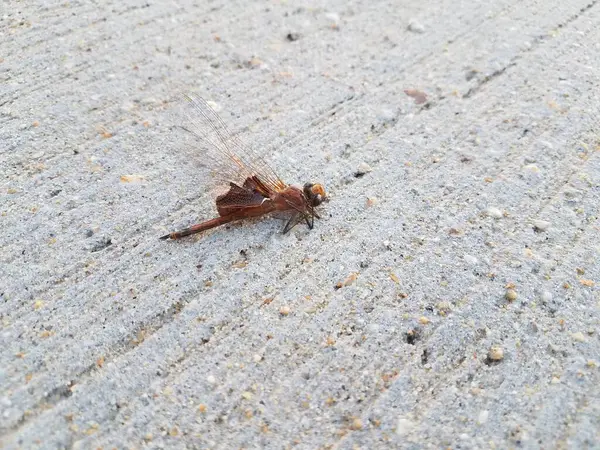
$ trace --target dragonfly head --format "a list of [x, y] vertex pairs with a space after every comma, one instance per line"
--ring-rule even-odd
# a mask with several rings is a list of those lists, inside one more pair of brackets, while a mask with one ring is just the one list
[[314, 207], [319, 206], [326, 198], [326, 194], [323, 185], [316, 183], [306, 183], [303, 188], [303, 192], [310, 205]]

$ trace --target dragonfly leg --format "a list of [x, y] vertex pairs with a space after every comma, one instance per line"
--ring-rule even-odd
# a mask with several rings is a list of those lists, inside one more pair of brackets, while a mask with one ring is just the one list
[[310, 216], [310, 219], [308, 215], [305, 215], [304, 217], [308, 228], [312, 230], [314, 226], [314, 216]]
[[298, 224], [300, 220], [299, 219], [300, 213], [294, 213], [287, 222], [283, 230], [283, 234], [286, 234]]

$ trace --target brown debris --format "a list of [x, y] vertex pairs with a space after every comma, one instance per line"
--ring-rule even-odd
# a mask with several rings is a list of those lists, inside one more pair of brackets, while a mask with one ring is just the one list
[[355, 282], [358, 277], [358, 272], [353, 272], [342, 282], [338, 282], [335, 287], [335, 289], [340, 289], [340, 288], [349, 286]]
[[417, 104], [418, 105], [423, 104], [427, 102], [427, 95], [423, 92], [419, 90], [415, 89], [407, 89], [403, 91], [410, 97], [414, 99], [416, 105]]

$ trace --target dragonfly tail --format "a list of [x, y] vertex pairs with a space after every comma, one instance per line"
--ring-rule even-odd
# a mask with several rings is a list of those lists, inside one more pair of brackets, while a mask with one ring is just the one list
[[197, 224], [185, 229], [170, 233], [159, 238], [161, 240], [174, 239], [172, 240], [178, 239], [194, 234], [199, 233], [230, 222], [238, 218], [227, 216], [221, 216], [216, 218]]

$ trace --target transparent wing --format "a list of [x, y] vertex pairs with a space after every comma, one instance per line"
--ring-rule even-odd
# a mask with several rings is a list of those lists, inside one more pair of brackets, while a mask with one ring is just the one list
[[257, 152], [246, 145], [237, 137], [231, 133], [222, 119], [206, 101], [200, 97], [193, 94], [183, 94], [183, 104], [181, 109], [182, 123], [177, 126], [193, 136], [195, 145], [202, 149], [203, 163], [212, 169], [221, 180], [241, 184], [249, 177], [257, 176], [265, 186], [276, 192], [285, 189], [287, 186]]

